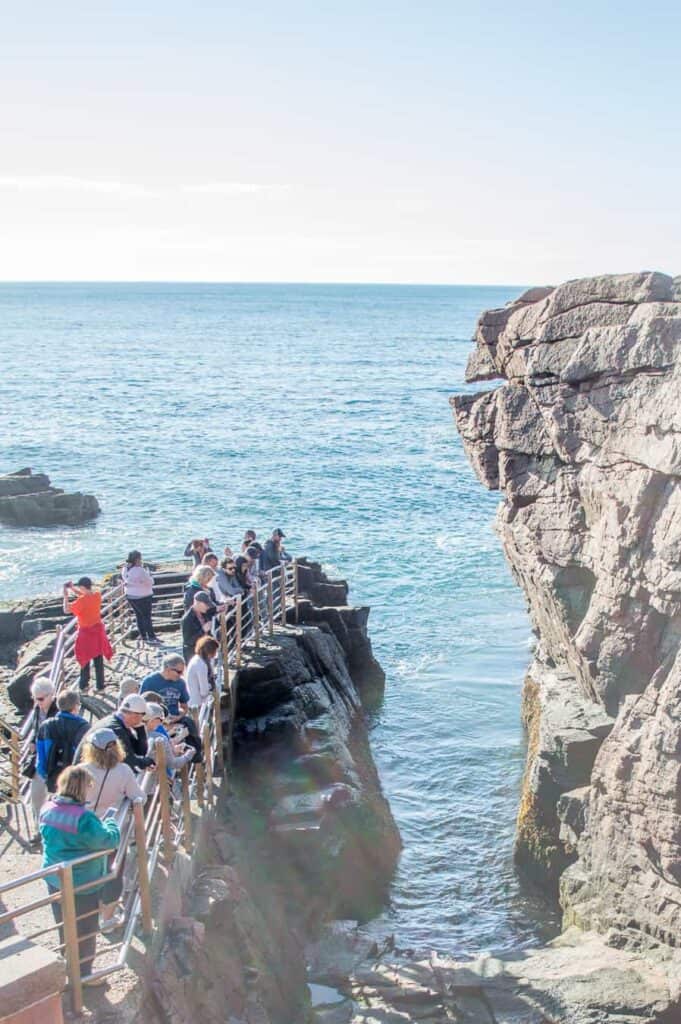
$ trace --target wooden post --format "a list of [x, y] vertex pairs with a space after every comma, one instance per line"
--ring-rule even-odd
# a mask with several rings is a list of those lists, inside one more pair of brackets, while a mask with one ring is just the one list
[[295, 623], [298, 624], [299, 618], [299, 611], [298, 604], [299, 600], [298, 583], [298, 564], [296, 559], [293, 564], [294, 574], [294, 613]]
[[83, 1007], [83, 999], [80, 958], [77, 928], [75, 898], [72, 869], [71, 864], [65, 863], [58, 870], [61, 894], [62, 926], [64, 941], [64, 951], [69, 979], [72, 990], [72, 1006], [75, 1014], [81, 1014]]
[[150, 883], [148, 869], [146, 835], [144, 819], [144, 805], [142, 801], [134, 801], [133, 808], [138, 876], [138, 886], [142, 918], [143, 931], [147, 935], [151, 934], [153, 926]]
[[254, 583], [252, 588], [253, 616], [253, 620], [255, 643], [256, 648], [260, 646], [260, 616], [259, 601], [258, 584]]
[[[222, 729], [221, 706], [220, 694], [216, 691], [214, 694], [213, 704], [214, 726], [214, 740], [217, 765], [220, 771], [224, 771], [223, 731]], [[232, 694], [230, 689], [230, 700], [229, 704], [230, 720], [234, 712]]]
[[242, 634], [242, 597], [237, 597], [235, 624], [236, 665], [238, 668], [241, 664]]
[[[203, 808], [205, 800], [205, 789], [206, 767], [203, 763], [194, 765], [195, 778], [196, 780], [196, 797], [199, 807]], [[201, 732], [199, 728], [199, 708], [191, 708], [191, 714], [197, 730], [197, 734], [201, 736]], [[204, 754], [204, 762], [205, 760], [205, 752]]]
[[190, 787], [188, 766], [184, 764], [180, 770], [181, 786], [181, 795], [183, 826], [183, 844], [187, 852], [191, 852], [193, 843], [192, 838], [192, 824], [191, 808], [189, 788]]
[[287, 626], [286, 611], [286, 567], [285, 563], [280, 563], [280, 589], [281, 607], [280, 611], [281, 619], [281, 626]]
[[165, 750], [162, 744], [158, 743], [154, 748], [154, 753], [156, 761], [156, 769], [158, 777], [160, 811], [161, 815], [161, 824], [163, 839], [163, 851], [166, 859], [171, 858], [173, 853], [173, 842], [170, 803], [170, 792], [169, 781], [166, 769], [166, 759]]
[[274, 609], [273, 588], [272, 571], [270, 570], [267, 575], [267, 600], [268, 608], [269, 630], [269, 634], [272, 635], [274, 631]]
[[211, 755], [210, 732], [208, 723], [205, 723], [201, 735], [205, 768], [205, 777], [207, 781], [206, 799], [209, 807], [213, 802], [213, 775], [211, 761]]

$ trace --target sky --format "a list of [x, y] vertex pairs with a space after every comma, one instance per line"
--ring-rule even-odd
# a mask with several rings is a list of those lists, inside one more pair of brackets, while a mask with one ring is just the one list
[[681, 274], [681, 135], [679, 127], [681, 4], [638, 3], [436, 2], [253, 3], [104, 0], [11, 3], [0, 0], [0, 280], [131, 280], [365, 282], [472, 284], [539, 284], [592, 274], [652, 269]]

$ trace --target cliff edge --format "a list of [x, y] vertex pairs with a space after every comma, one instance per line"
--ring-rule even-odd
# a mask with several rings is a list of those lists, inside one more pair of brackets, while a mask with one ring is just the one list
[[496, 526], [514, 576], [526, 595], [537, 644], [524, 692], [524, 712], [529, 731], [528, 761], [518, 822], [517, 858], [539, 881], [560, 888], [566, 923], [602, 933], [611, 946], [672, 951], [681, 938], [681, 278], [648, 272], [570, 281], [558, 287], [532, 289], [507, 306], [481, 315], [466, 380], [504, 382], [493, 390], [453, 397], [455, 419], [469, 457], [483, 484], [502, 493]]

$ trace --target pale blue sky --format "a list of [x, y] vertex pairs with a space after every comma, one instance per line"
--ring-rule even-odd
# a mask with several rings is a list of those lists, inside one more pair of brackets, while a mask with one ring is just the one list
[[104, 279], [366, 281], [473, 283], [534, 283], [599, 272], [650, 269], [681, 273], [681, 208], [678, 199], [681, 146], [678, 127], [680, 4], [574, 3], [553, 9], [540, 3], [323, 4], [256, 4], [248, 10], [227, 4], [162, 2], [28, 3], [21, 7], [5, 3], [0, 9], [0, 224], [0, 279]]

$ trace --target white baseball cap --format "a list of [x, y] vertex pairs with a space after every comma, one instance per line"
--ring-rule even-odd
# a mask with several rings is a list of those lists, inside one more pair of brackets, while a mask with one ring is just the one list
[[147, 714], [147, 704], [143, 697], [138, 694], [128, 694], [122, 701], [119, 706], [119, 710], [143, 714]]

